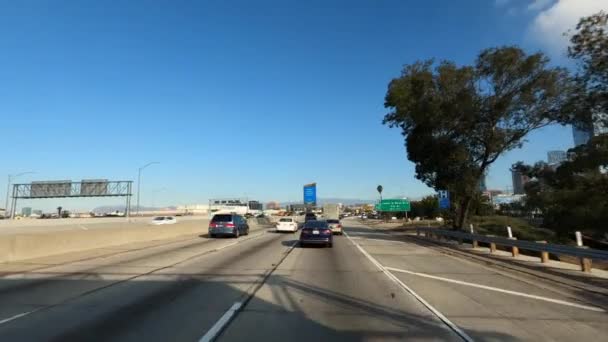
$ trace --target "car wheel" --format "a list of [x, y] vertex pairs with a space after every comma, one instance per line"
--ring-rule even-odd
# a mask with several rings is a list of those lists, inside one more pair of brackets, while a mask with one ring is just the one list
[[331, 242], [327, 244], [328, 249], [329, 248], [332, 248], [333, 247], [333, 243]]
[[240, 232], [237, 227], [236, 229], [235, 227], [234, 238], [239, 238], [240, 234]]
[[209, 234], [210, 239], [211, 238], [215, 238], [216, 236], [213, 234]]
[[303, 242], [300, 242], [300, 246], [301, 248], [305, 248], [306, 246], [307, 245]]

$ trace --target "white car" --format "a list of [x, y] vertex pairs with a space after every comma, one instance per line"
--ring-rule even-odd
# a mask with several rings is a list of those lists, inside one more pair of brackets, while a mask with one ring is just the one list
[[175, 224], [177, 221], [174, 217], [170, 216], [157, 216], [159, 217], [155, 217], [151, 222], [151, 224], [156, 225], [162, 225], [171, 224]]
[[340, 220], [334, 219], [328, 219], [326, 221], [333, 234], [336, 234], [343, 235], [343, 228], [341, 223]]
[[298, 229], [298, 224], [295, 220], [294, 218], [280, 218], [276, 226], [276, 231], [279, 232], [293, 232], [295, 233]]

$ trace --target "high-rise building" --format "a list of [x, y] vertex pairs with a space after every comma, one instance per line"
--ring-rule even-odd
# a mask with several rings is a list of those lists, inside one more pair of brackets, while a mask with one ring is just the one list
[[568, 157], [566, 151], [556, 150], [554, 151], [549, 151], [547, 152], [548, 162], [549, 165], [559, 165], [567, 160]]
[[573, 125], [573, 135], [574, 143], [575, 147], [580, 145], [585, 144], [594, 136], [602, 134], [608, 134], [608, 113], [597, 113], [592, 116], [593, 122], [587, 127]]
[[573, 129], [573, 133], [574, 147], [586, 144], [590, 139], [593, 133], [591, 129], [581, 128], [583, 127], [573, 125], [572, 127]]
[[525, 184], [529, 181], [529, 177], [516, 170], [511, 170], [512, 174], [513, 189], [513, 193], [517, 195], [521, 194], [525, 194], [525, 190], [524, 188]]

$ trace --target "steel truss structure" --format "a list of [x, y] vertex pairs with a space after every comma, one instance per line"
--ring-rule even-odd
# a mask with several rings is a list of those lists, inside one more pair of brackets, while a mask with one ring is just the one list
[[56, 198], [77, 198], [100, 197], [126, 197], [126, 217], [130, 216], [131, 207], [132, 187], [133, 181], [98, 181], [94, 182], [90, 181], [77, 182], [65, 181], [55, 181], [51, 182], [34, 182], [26, 184], [14, 184], [12, 192], [12, 203], [10, 217], [14, 219], [18, 199], [33, 199]]

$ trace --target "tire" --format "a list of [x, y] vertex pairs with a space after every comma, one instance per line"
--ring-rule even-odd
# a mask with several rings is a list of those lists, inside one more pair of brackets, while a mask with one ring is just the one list
[[327, 244], [328, 249], [329, 248], [333, 248], [333, 242], [331, 242]]
[[307, 245], [303, 242], [300, 242], [300, 246], [301, 248], [305, 248], [306, 246]]
[[209, 237], [212, 238], [216, 238], [216, 235], [214, 234], [209, 234]]
[[238, 239], [240, 235], [240, 232], [238, 228], [235, 228], [234, 238], [237, 238]]

